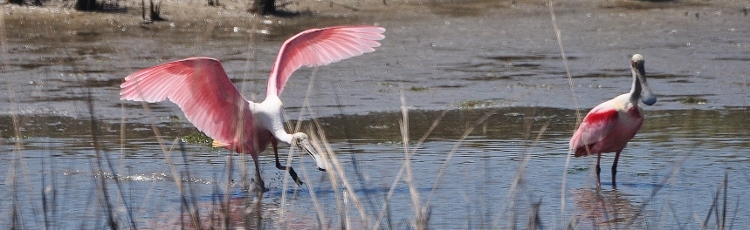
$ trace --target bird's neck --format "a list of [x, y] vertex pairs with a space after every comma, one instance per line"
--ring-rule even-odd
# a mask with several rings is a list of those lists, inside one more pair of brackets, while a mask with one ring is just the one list
[[630, 96], [630, 100], [636, 103], [639, 99], [642, 91], [642, 87], [638, 78], [637, 75], [635, 68], [631, 68], [633, 80], [631, 90], [629, 94]]
[[289, 145], [291, 145], [292, 144], [293, 136], [292, 134], [287, 133], [284, 129], [280, 129], [275, 132], [274, 135], [278, 140]]
[[270, 95], [261, 103], [256, 107], [257, 111], [258, 119], [263, 127], [273, 134], [274, 137], [280, 141], [288, 144], [292, 144], [292, 135], [287, 133], [284, 129], [283, 106], [279, 98], [275, 95]]

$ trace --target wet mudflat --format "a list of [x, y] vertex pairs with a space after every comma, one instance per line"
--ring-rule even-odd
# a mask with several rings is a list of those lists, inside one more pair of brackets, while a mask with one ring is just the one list
[[[113, 19], [109, 25], [79, 26], [50, 21], [21, 20], [6, 14], [2, 77], [7, 86], [0, 125], [3, 142], [0, 192], [12, 198], [2, 199], [0, 222], [8, 226], [16, 220], [31, 229], [47, 223], [64, 228], [107, 226], [103, 203], [111, 203], [120, 225], [127, 226], [131, 219], [138, 228], [180, 227], [188, 215], [181, 208], [184, 196], [206, 217], [227, 194], [235, 215], [227, 218], [235, 225], [294, 228], [388, 227], [405, 228], [415, 219], [412, 189], [418, 192], [421, 206], [429, 204], [429, 225], [439, 228], [503, 228], [527, 225], [537, 203], [539, 223], [548, 228], [578, 227], [700, 228], [704, 223], [713, 228], [725, 221], [726, 227], [750, 225], [750, 210], [741, 203], [750, 196], [746, 190], [750, 183], [747, 149], [750, 142], [747, 119], [750, 33], [741, 3], [711, 2], [631, 2], [595, 3], [575, 1], [555, 6], [556, 17], [572, 78], [571, 90], [547, 6], [539, 3], [497, 4], [470, 1], [461, 5], [438, 1], [430, 4], [403, 4], [403, 11], [382, 6], [356, 12], [336, 10], [299, 18], [246, 21], [175, 21], [144, 25]], [[242, 168], [252, 170], [250, 159], [210, 147], [189, 124], [177, 107], [169, 103], [150, 104], [147, 111], [138, 103], [119, 101], [118, 87], [123, 77], [140, 68], [190, 56], [211, 56], [222, 60], [228, 73], [248, 99], [263, 100], [267, 76], [280, 43], [303, 29], [339, 24], [373, 24], [387, 28], [386, 38], [376, 52], [316, 69], [300, 69], [292, 78], [282, 96], [290, 122], [303, 121], [303, 131], [317, 118], [354, 194], [344, 189], [344, 183], [316, 170], [308, 157], [294, 157], [294, 166], [306, 181], [302, 187], [285, 183], [285, 173], [276, 170], [269, 150], [260, 159], [268, 190], [260, 200], [243, 190]], [[566, 168], [567, 142], [576, 125], [576, 107], [584, 115], [591, 106], [630, 90], [629, 55], [643, 53], [650, 84], [659, 99], [657, 105], [644, 108], [646, 117], [642, 130], [627, 147], [620, 160], [617, 189], [608, 181], [612, 155], [603, 156], [603, 190], [596, 190], [591, 171], [595, 158], [572, 158]], [[398, 178], [406, 154], [400, 125], [402, 96], [409, 111], [409, 149], [420, 145], [412, 157], [413, 187]], [[98, 144], [94, 146], [88, 103], [93, 103]], [[158, 128], [171, 154], [166, 157], [150, 124]], [[189, 191], [183, 196], [177, 188], [170, 162]], [[241, 213], [257, 206], [263, 219], [248, 219]], [[436, 128], [421, 144], [417, 142], [439, 118]], [[104, 197], [99, 179], [104, 177], [110, 197]], [[228, 161], [234, 165], [231, 182], [227, 182]], [[310, 83], [309, 110], [302, 106]], [[69, 24], [92, 19], [75, 15]], [[725, 200], [723, 181], [728, 174]], [[175, 142], [184, 139], [183, 151]], [[247, 205], [256, 199], [261, 206]]]

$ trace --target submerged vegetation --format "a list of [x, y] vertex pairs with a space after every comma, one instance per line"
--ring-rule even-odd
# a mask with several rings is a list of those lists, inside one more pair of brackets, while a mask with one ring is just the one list
[[693, 97], [685, 97], [687, 98], [683, 98], [679, 99], [679, 102], [683, 104], [695, 104], [700, 105], [705, 104], [708, 102], [707, 100], [703, 98]]
[[467, 101], [460, 103], [458, 107], [462, 109], [467, 109], [486, 108], [492, 106], [492, 102], [490, 101], [468, 100], [470, 101]]
[[204, 144], [211, 145], [213, 139], [205, 135], [204, 133], [200, 132], [195, 132], [197, 133], [192, 133], [182, 136], [182, 141], [187, 143], [191, 143]]
[[426, 87], [421, 87], [413, 86], [408, 89], [411, 91], [418, 92], [422, 92], [427, 91], [430, 89]]

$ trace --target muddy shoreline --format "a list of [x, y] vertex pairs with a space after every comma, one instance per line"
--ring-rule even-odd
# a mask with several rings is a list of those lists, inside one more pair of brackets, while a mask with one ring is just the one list
[[[747, 75], [749, 71], [746, 52], [750, 52], [750, 16], [745, 16], [750, 3], [735, 1], [599, 1], [580, 0], [555, 2], [554, 8], [573, 79], [574, 95], [568, 82], [550, 17], [550, 8], [542, 1], [387, 1], [385, 6], [382, 1], [290, 2], [284, 10], [306, 12], [297, 17], [254, 16], [246, 11], [247, 5], [232, 1], [221, 1], [222, 7], [207, 6], [205, 1], [166, 1], [162, 2], [162, 12], [167, 21], [144, 24], [140, 16], [140, 1], [119, 1], [119, 11], [99, 13], [75, 12], [62, 1], [51, 1], [44, 7], [2, 5], [6, 53], [0, 60], [3, 67], [0, 71], [13, 93], [1, 104], [11, 109], [3, 113], [62, 115], [76, 117], [87, 117], [83, 101], [85, 91], [91, 90], [100, 115], [109, 118], [123, 117], [116, 91], [124, 76], [138, 69], [189, 56], [218, 57], [248, 99], [262, 99], [266, 77], [281, 41], [307, 28], [346, 24], [366, 24], [387, 27], [386, 38], [376, 52], [319, 69], [320, 80], [314, 81], [312, 106], [317, 116], [400, 111], [402, 93], [410, 108], [425, 110], [498, 107], [588, 108], [628, 90], [627, 59], [635, 52], [646, 56], [651, 85], [660, 101], [648, 110], [701, 109], [720, 109], [749, 106]], [[313, 70], [304, 68], [297, 72], [283, 97], [289, 118], [298, 118]], [[160, 118], [180, 114], [178, 107], [163, 103], [153, 105]], [[126, 107], [141, 108], [136, 103]], [[138, 117], [141, 113], [126, 115]]]
[[[443, 0], [433, 0], [411, 1], [407, 0], [363, 1], [350, 0], [334, 1], [290, 1], [277, 8], [287, 16], [259, 16], [248, 12], [250, 3], [235, 1], [220, 1], [221, 6], [209, 6], [205, 0], [160, 0], [161, 15], [165, 20], [146, 24], [142, 18], [141, 1], [137, 0], [116, 1], [116, 5], [105, 1], [106, 9], [94, 12], [83, 12], [74, 10], [70, 1], [53, 0], [44, 2], [43, 6], [3, 4], [0, 8], [10, 35], [16, 26], [53, 26], [83, 29], [113, 26], [145, 26], [155, 28], [179, 25], [186, 26], [212, 23], [221, 26], [229, 25], [250, 27], [254, 24], [293, 24], [325, 18], [335, 18], [342, 21], [360, 21], [366, 24], [387, 19], [405, 20], [428, 17], [465, 17], [480, 16], [487, 13], [498, 13], [493, 10], [506, 9], [500, 13], [519, 16], [524, 15], [549, 14], [548, 2], [531, 0], [497, 1], [470, 0], [459, 2]], [[679, 1], [645, 1], [623, 0], [593, 1], [589, 0], [554, 1], [555, 12], [561, 14], [595, 10], [622, 10], [629, 11], [652, 10], [684, 10], [686, 15], [698, 17], [709, 13], [720, 14], [747, 14], [750, 9], [750, 3], [724, 0], [712, 1], [689, 0]]]

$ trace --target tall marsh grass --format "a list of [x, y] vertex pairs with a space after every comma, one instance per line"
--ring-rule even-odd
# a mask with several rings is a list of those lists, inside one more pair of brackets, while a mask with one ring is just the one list
[[[287, 189], [295, 184], [284, 173], [281, 200], [269, 199], [260, 192], [251, 189], [253, 183], [246, 174], [236, 179], [229, 176], [215, 179], [213, 197], [210, 202], [200, 201], [191, 183], [190, 152], [179, 138], [169, 141], [162, 139], [157, 126], [153, 124], [152, 129], [162, 148], [165, 162], [178, 197], [178, 219], [154, 224], [153, 220], [139, 219], [137, 213], [150, 208], [147, 202], [134, 202], [127, 189], [122, 185], [123, 167], [118, 168], [116, 161], [104, 153], [111, 151], [99, 143], [99, 125], [93, 100], [88, 100], [91, 141], [95, 155], [90, 164], [96, 191], [92, 191], [90, 208], [95, 224], [81, 224], [81, 228], [98, 226], [111, 229], [168, 228], [191, 229], [266, 229], [271, 228], [296, 229], [301, 227], [326, 229], [385, 229], [402, 228], [419, 229], [442, 228], [432, 224], [433, 197], [442, 183], [452, 183], [441, 180], [445, 174], [451, 173], [450, 166], [455, 153], [462, 148], [465, 139], [471, 136], [475, 129], [482, 126], [497, 111], [491, 110], [475, 120], [471, 120], [453, 146], [445, 155], [444, 162], [435, 175], [428, 175], [433, 186], [426, 190], [416, 184], [412, 161], [423, 151], [431, 150], [422, 146], [441, 122], [447, 111], [441, 113], [415, 142], [410, 139], [410, 114], [406, 97], [402, 95], [402, 105], [400, 125], [403, 156], [400, 168], [389, 187], [382, 188], [384, 196], [373, 196], [357, 185], [358, 176], [352, 174], [352, 160], [345, 165], [340, 158], [347, 156], [336, 153], [326, 137], [325, 127], [315, 118], [306, 126], [296, 124], [310, 136], [315, 148], [328, 163], [328, 170], [324, 173], [335, 197], [335, 213], [321, 204], [311, 183], [302, 184], [308, 189]], [[596, 218], [608, 220], [593, 228], [639, 228], [646, 208], [674, 178], [680, 168], [679, 164], [655, 186], [650, 196], [637, 206], [621, 200], [617, 190], [604, 190], [600, 188], [576, 190], [577, 202], [589, 212], [581, 214], [563, 212], [561, 216], [550, 216], [541, 214], [546, 202], [556, 202], [552, 199], [535, 197], [526, 182], [526, 169], [536, 145], [544, 134], [549, 122], [536, 129], [532, 129], [536, 122], [532, 119], [524, 118], [527, 143], [522, 143], [524, 149], [515, 174], [503, 201], [478, 200], [500, 208], [488, 213], [487, 206], [478, 204], [469, 213], [485, 213], [478, 217], [466, 219], [466, 227], [497, 229], [578, 229], [585, 220]], [[4, 202], [3, 210], [11, 210], [1, 221], [12, 228], [28, 228], [27, 222], [42, 219], [45, 227], [54, 229], [64, 217], [59, 215], [59, 208], [72, 205], [56, 198], [55, 192], [68, 187], [52, 179], [51, 184], [43, 184], [41, 216], [26, 216], [18, 209], [29, 208], [20, 202], [22, 187], [10, 183], [12, 203]], [[721, 229], [732, 228], [732, 208], [727, 195], [729, 179], [726, 175], [718, 184], [711, 206], [701, 218], [703, 227]], [[314, 205], [314, 212], [308, 213], [315, 221], [302, 226], [292, 220], [300, 216], [288, 216], [287, 210], [295, 209], [295, 199], [308, 199], [289, 193], [308, 192]], [[408, 207], [412, 210], [408, 217], [398, 216], [409, 220], [407, 224], [394, 222], [391, 207]], [[391, 199], [397, 186], [406, 186], [411, 201], [394, 203]], [[231, 166], [229, 158], [240, 159], [239, 165], [252, 165], [245, 156], [227, 157], [224, 175], [233, 175], [232, 171], [247, 170]], [[23, 168], [23, 156], [18, 156], [17, 168], [10, 181], [25, 180], [30, 174], [17, 172]], [[287, 165], [300, 151], [291, 147], [287, 156]], [[312, 181], [311, 172], [301, 167], [303, 181]], [[231, 195], [240, 187], [243, 195]], [[301, 155], [297, 159], [304, 164], [306, 158]], [[489, 165], [476, 170], [492, 170]], [[551, 224], [559, 218], [562, 225]], [[665, 213], [675, 212], [664, 209]]]
[[[168, 168], [164, 179], [174, 183], [171, 192], [178, 194], [174, 216], [175, 220], [160, 220], [161, 216], [144, 217], [139, 215], [149, 209], [158, 209], [148, 202], [159, 198], [150, 192], [144, 197], [133, 197], [122, 179], [130, 174], [124, 159], [113, 159], [106, 153], [113, 152], [100, 139], [102, 130], [91, 93], [87, 92], [86, 103], [90, 136], [83, 142], [90, 142], [94, 156], [88, 160], [91, 182], [96, 189], [90, 192], [88, 203], [73, 203], [60, 197], [61, 191], [72, 190], [75, 184], [58, 180], [56, 163], [53, 157], [42, 166], [42, 172], [29, 172], [25, 161], [23, 135], [19, 115], [12, 112], [12, 161], [6, 169], [8, 173], [2, 186], [4, 192], [0, 208], [0, 226], [10, 229], [24, 229], [33, 228], [56, 229], [70, 226], [68, 218], [88, 219], [72, 227], [86, 229], [263, 229], [271, 228], [288, 229], [310, 228], [315, 229], [391, 229], [398, 228], [419, 229], [442, 228], [433, 224], [432, 208], [436, 205], [433, 198], [442, 183], [452, 183], [443, 179], [450, 171], [451, 163], [457, 151], [464, 147], [465, 141], [497, 111], [490, 111], [477, 119], [468, 121], [462, 133], [445, 156], [444, 162], [435, 175], [418, 175], [422, 178], [431, 178], [432, 186], [426, 190], [418, 188], [413, 162], [422, 151], [429, 151], [423, 145], [449, 111], [443, 111], [420, 136], [416, 141], [410, 139], [415, 130], [410, 129], [410, 113], [406, 96], [401, 92], [400, 145], [403, 157], [399, 169], [389, 185], [382, 187], [382, 197], [373, 195], [367, 187], [378, 187], [368, 184], [357, 167], [359, 163], [355, 154], [338, 154], [326, 137], [326, 127], [314, 118], [306, 128], [299, 122], [287, 130], [304, 130], [310, 137], [315, 148], [329, 165], [324, 174], [334, 195], [335, 212], [328, 211], [321, 202], [312, 183], [302, 184], [308, 189], [288, 189], [297, 185], [287, 176], [283, 177], [280, 199], [267, 199], [263, 192], [252, 190], [252, 161], [246, 155], [227, 156], [223, 171], [213, 179], [211, 200], [207, 205], [190, 180], [194, 172], [190, 167], [190, 151], [180, 137], [162, 134], [147, 105], [143, 104], [144, 111], [151, 120], [150, 128], [159, 146], [164, 163]], [[547, 129], [549, 122], [542, 124], [538, 130], [532, 129], [533, 119], [525, 119], [524, 152], [521, 157], [505, 198], [502, 202], [479, 199], [473, 210], [467, 210], [466, 228], [511, 229], [578, 229], [581, 221], [592, 217], [615, 221], [599, 223], [591, 228], [639, 228], [638, 223], [649, 205], [675, 177], [681, 164], [674, 165], [672, 173], [662, 178], [647, 199], [638, 205], [624, 205], [618, 191], [595, 188], [576, 191], [589, 208], [586, 214], [570, 214], [565, 207], [568, 190], [565, 186], [569, 159], [562, 173], [562, 186], [559, 199], [533, 197], [527, 184], [526, 170], [533, 150]], [[702, 215], [696, 217], [705, 229], [733, 229], [732, 210], [737, 210], [741, 200], [730, 201], [728, 197], [729, 177], [725, 174], [722, 181], [718, 182], [709, 209]], [[315, 211], [307, 214], [312, 220], [302, 227], [294, 223], [287, 210], [294, 209], [296, 200], [308, 197], [298, 197], [298, 192], [308, 192]], [[0, 64], [4, 65], [8, 53], [3, 20], [4, 12], [0, 12]], [[574, 99], [573, 85], [551, 2], [550, 12]], [[410, 202], [394, 202], [392, 198], [397, 187], [406, 184]], [[128, 140], [124, 115], [120, 125], [120, 156], [128, 155], [124, 145]], [[561, 205], [559, 216], [542, 215], [545, 204], [559, 201]], [[315, 118], [308, 101], [315, 77], [314, 73], [310, 80], [308, 91], [298, 122], [306, 112]], [[285, 164], [291, 166], [294, 158], [304, 163], [306, 158], [294, 148], [289, 148]], [[61, 216], [61, 209], [83, 208], [84, 216]], [[392, 207], [408, 207], [412, 212], [407, 216], [393, 216]], [[37, 174], [41, 175], [41, 190], [34, 190], [31, 181]], [[14, 105], [14, 90], [9, 82], [6, 91], [10, 104]], [[302, 181], [313, 181], [312, 173], [301, 167]], [[39, 204], [25, 199], [30, 197], [41, 197]], [[253, 61], [248, 61], [248, 73], [255, 69]], [[492, 167], [486, 165], [475, 170], [492, 171]], [[238, 187], [244, 193], [238, 197], [232, 194]], [[675, 212], [665, 205], [664, 215]], [[408, 219], [408, 224], [398, 224], [398, 219]], [[348, 165], [343, 162], [342, 157], [350, 157]], [[499, 205], [499, 210], [487, 208]], [[470, 213], [480, 213], [476, 218]], [[239, 171], [239, 178], [232, 177]], [[576, 113], [580, 122], [580, 111]], [[256, 59], [248, 55], [248, 60]], [[555, 223], [550, 226], [543, 223]]]

